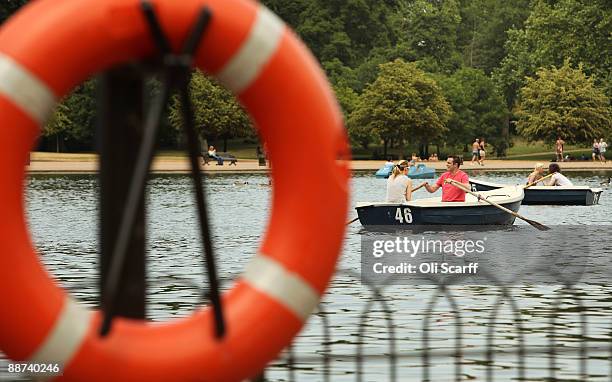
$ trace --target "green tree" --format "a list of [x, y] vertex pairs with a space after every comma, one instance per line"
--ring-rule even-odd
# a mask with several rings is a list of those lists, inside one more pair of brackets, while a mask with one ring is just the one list
[[560, 67], [566, 58], [570, 58], [573, 62], [582, 63], [584, 72], [595, 80], [596, 84], [604, 89], [608, 97], [612, 97], [612, 44], [610, 44], [610, 32], [612, 28], [612, 3], [606, 0], [561, 0], [553, 2], [537, 0], [523, 29], [516, 29], [508, 32], [509, 39], [506, 44], [507, 54], [500, 66], [495, 72], [496, 79], [503, 91], [509, 106], [513, 105], [518, 95], [518, 90], [526, 84], [526, 77], [534, 75], [538, 68], [554, 65]]
[[56, 151], [60, 151], [62, 147], [61, 141], [82, 148], [92, 148], [97, 114], [97, 104], [96, 95], [98, 83], [96, 79], [90, 79], [81, 85], [77, 86], [70, 94], [61, 101], [50, 119], [43, 128], [42, 133], [44, 137], [55, 138], [56, 144]]
[[345, 86], [334, 86], [333, 88], [337, 99], [340, 105], [344, 115], [346, 120], [354, 109], [357, 103], [359, 98], [358, 94], [349, 87]]
[[561, 68], [543, 69], [538, 71], [535, 78], [528, 78], [526, 86], [521, 89], [520, 100], [516, 112], [518, 118], [517, 129], [520, 134], [531, 140], [543, 140], [552, 142], [559, 136], [571, 143], [590, 143], [593, 139], [608, 135], [612, 124], [612, 115], [608, 99], [604, 93], [595, 86], [593, 79], [586, 76], [581, 65], [576, 69], [572, 68], [567, 60]]
[[500, 63], [506, 54], [504, 44], [508, 38], [508, 30], [521, 28], [530, 13], [529, 0], [514, 0], [510, 2], [503, 0], [462, 0], [460, 9], [461, 23], [458, 29], [457, 48], [462, 53], [464, 66], [482, 69], [485, 73], [490, 74]]
[[394, 3], [376, 0], [315, 0], [310, 2], [301, 16], [301, 25], [297, 27], [297, 31], [322, 63], [337, 58], [349, 67], [354, 68], [360, 64], [370, 53], [371, 49], [394, 45], [395, 38], [391, 24], [388, 18], [394, 7]]
[[369, 133], [383, 140], [385, 148], [385, 157], [387, 145], [392, 141], [399, 142], [413, 142], [424, 145], [438, 138], [447, 130], [445, 126], [451, 114], [451, 109], [435, 80], [419, 69], [416, 64], [398, 59], [380, 66], [380, 74], [374, 82], [366, 87], [365, 91], [361, 95], [348, 121], [349, 133], [354, 140]]
[[[223, 151], [227, 151], [227, 139], [247, 136], [253, 133], [249, 117], [235, 99], [232, 93], [215, 83], [200, 71], [195, 70], [190, 83], [191, 99], [194, 110], [196, 127], [201, 138], [208, 140], [222, 139], [224, 143]], [[179, 99], [175, 95], [170, 106], [169, 121], [176, 130], [182, 129], [182, 118]]]
[[308, 0], [293, 0], [289, 1], [285, 0], [265, 0], [261, 2], [263, 3], [271, 10], [281, 18], [281, 19], [295, 30], [300, 24], [301, 14], [305, 9], [308, 3]]
[[453, 113], [448, 123], [449, 132], [446, 136], [447, 142], [455, 142], [465, 145], [471, 143], [475, 137], [485, 137], [488, 143], [493, 146], [498, 156], [504, 155], [508, 144], [508, 137], [503, 132], [508, 112], [504, 100], [498, 93], [494, 84], [481, 70], [469, 68], [462, 68], [452, 75], [438, 80], [453, 110]]
[[422, 60], [426, 63], [422, 66], [431, 72], [452, 72], [461, 65], [461, 57], [457, 50], [457, 33], [461, 19], [458, 0], [435, 1], [421, 0], [401, 1], [397, 16], [393, 19], [398, 35], [398, 39], [408, 53], [408, 57], [402, 56], [410, 60]]

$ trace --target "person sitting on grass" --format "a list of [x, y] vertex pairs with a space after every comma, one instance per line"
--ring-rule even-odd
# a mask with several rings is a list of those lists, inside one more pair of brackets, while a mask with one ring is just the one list
[[436, 192], [439, 188], [442, 188], [442, 202], [464, 202], [466, 192], [453, 184], [449, 181], [453, 180], [462, 184], [469, 189], [470, 187], [468, 175], [459, 169], [463, 161], [461, 157], [457, 156], [449, 156], [446, 162], [447, 171], [438, 179], [435, 185], [431, 185], [427, 182], [423, 183], [428, 192], [432, 193]]
[[561, 172], [560, 166], [556, 163], [551, 163], [549, 166], [549, 173], [553, 173], [553, 174], [549, 181], [544, 183], [547, 186], [573, 186], [572, 182], [568, 178], [564, 176]]
[[536, 163], [534, 170], [529, 176], [526, 184], [530, 184], [534, 183], [538, 181], [543, 177], [544, 169], [544, 164], [542, 163]]
[[386, 202], [391, 203], [401, 203], [412, 200], [412, 180], [407, 176], [409, 165], [406, 160], [402, 160], [394, 167], [392, 173], [387, 180]]

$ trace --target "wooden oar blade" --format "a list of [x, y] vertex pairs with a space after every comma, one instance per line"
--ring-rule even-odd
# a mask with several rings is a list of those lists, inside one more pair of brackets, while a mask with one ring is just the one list
[[522, 219], [528, 223], [535, 228], [541, 231], [547, 231], [551, 229], [551, 228], [540, 223], [523, 217]]

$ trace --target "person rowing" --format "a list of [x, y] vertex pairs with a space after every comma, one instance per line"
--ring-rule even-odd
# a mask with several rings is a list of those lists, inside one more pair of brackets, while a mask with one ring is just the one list
[[544, 164], [542, 163], [536, 163], [534, 169], [534, 171], [528, 176], [527, 185], [537, 184], [543, 178], [544, 168]]
[[470, 187], [468, 175], [460, 169], [460, 166], [463, 162], [462, 158], [458, 156], [449, 156], [446, 162], [447, 172], [443, 173], [433, 186], [426, 182], [423, 183], [427, 191], [431, 193], [435, 192], [440, 188], [442, 188], [442, 202], [465, 202], [465, 190], [461, 189], [456, 186], [451, 184], [451, 179], [463, 185], [469, 189]]
[[560, 166], [556, 163], [551, 163], [549, 166], [549, 173], [553, 174], [549, 181], [545, 182], [545, 186], [573, 186], [572, 182], [568, 178], [564, 176], [561, 172]]
[[391, 203], [401, 203], [412, 200], [412, 180], [407, 176], [409, 167], [409, 163], [405, 160], [401, 160], [398, 164], [394, 166], [392, 173], [387, 180], [386, 202]]

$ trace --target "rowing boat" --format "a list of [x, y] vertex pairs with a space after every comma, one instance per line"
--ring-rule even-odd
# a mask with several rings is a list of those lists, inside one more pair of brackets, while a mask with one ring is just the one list
[[[420, 199], [401, 204], [393, 203], [377, 203], [365, 202], [357, 203], [356, 208], [360, 223], [364, 226], [381, 226], [444, 225], [512, 225], [516, 217], [497, 208], [467, 193], [465, 202], [441, 202], [440, 197]], [[524, 197], [523, 187], [512, 186], [480, 193], [482, 197], [494, 202], [517, 213]]]
[[[604, 189], [598, 188], [592, 188], [588, 186], [531, 186], [525, 190], [525, 196], [523, 201], [523, 205], [584, 205], [588, 206], [597, 204]], [[471, 188], [475, 191], [485, 191], [499, 189], [508, 185], [493, 183], [475, 179], [470, 179]]]

